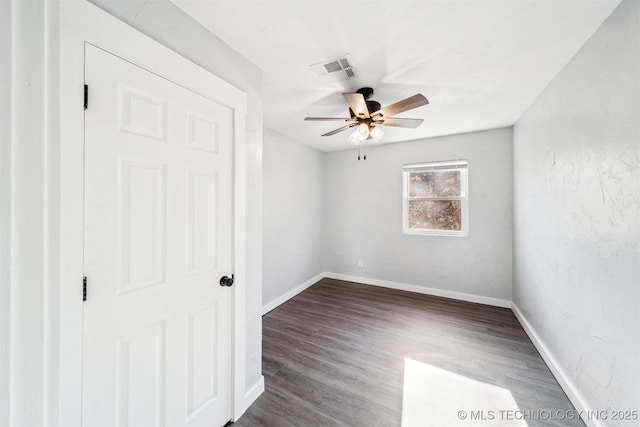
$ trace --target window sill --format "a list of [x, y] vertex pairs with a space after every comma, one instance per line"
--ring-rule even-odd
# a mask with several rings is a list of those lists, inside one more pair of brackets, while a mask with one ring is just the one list
[[464, 230], [465, 231], [444, 231], [428, 230], [404, 229], [402, 234], [409, 235], [437, 236], [462, 237], [468, 237], [468, 231]]

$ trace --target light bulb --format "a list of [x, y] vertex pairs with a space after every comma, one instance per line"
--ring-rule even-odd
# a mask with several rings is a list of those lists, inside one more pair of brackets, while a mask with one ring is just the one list
[[367, 136], [368, 138], [369, 132], [369, 126], [365, 123], [361, 123], [356, 129], [357, 132], [365, 137], [365, 140]]
[[362, 140], [362, 139], [359, 135], [359, 134], [357, 131], [357, 130], [352, 133], [351, 134], [348, 139], [351, 143], [357, 146]]
[[377, 127], [373, 127], [370, 131], [370, 134], [372, 138], [375, 142], [377, 142], [381, 141], [384, 137], [384, 132], [381, 128]]
[[358, 142], [364, 141], [368, 136], [368, 130], [367, 128], [367, 133], [364, 133], [360, 132], [360, 127], [358, 127], [351, 135], [349, 138], [350, 141], [355, 143]]

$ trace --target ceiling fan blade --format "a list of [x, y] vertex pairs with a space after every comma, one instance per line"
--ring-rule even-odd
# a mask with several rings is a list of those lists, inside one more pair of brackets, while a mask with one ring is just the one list
[[395, 115], [427, 104], [429, 103], [427, 99], [423, 94], [417, 94], [408, 98], [383, 108], [375, 113], [374, 116], [381, 115], [387, 117]]
[[381, 125], [397, 127], [412, 128], [416, 128], [425, 120], [421, 119], [401, 118], [396, 118], [390, 117], [392, 118], [384, 118], [379, 120], [375, 120], [373, 123], [377, 125]]
[[322, 135], [320, 136], [330, 136], [338, 133], [348, 129], [354, 127], [358, 125], [358, 123], [352, 123], [347, 125], [329, 132]]
[[355, 118], [339, 118], [319, 117], [307, 117], [303, 120], [308, 121], [341, 121], [350, 122], [358, 120]]
[[366, 103], [364, 96], [360, 93], [343, 93], [344, 98], [346, 99], [351, 109], [357, 118], [369, 118], [370, 116]]

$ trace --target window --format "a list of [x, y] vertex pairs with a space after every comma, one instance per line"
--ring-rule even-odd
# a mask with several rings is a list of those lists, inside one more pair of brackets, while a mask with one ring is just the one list
[[404, 165], [403, 170], [403, 232], [407, 234], [466, 236], [468, 232], [468, 198], [467, 161], [462, 160], [439, 162]]

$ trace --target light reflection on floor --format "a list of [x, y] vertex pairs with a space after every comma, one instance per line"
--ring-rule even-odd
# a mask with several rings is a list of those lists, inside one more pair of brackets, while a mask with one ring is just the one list
[[402, 427], [477, 427], [481, 426], [494, 427], [529, 427], [526, 422], [518, 417], [520, 410], [511, 392], [507, 389], [474, 380], [422, 362], [405, 358], [402, 421]]

